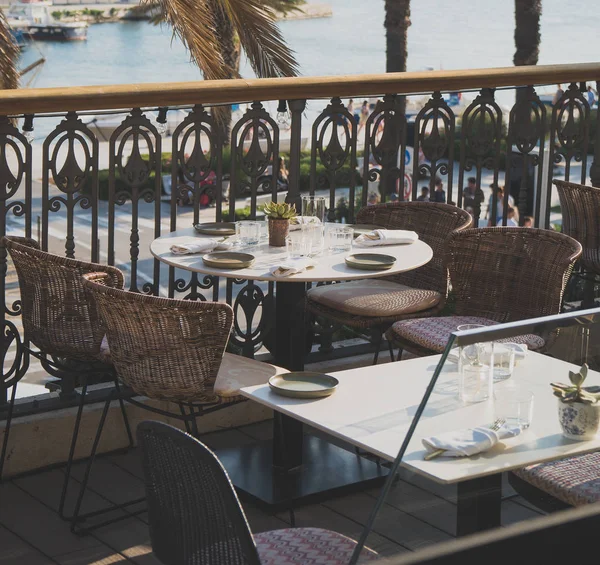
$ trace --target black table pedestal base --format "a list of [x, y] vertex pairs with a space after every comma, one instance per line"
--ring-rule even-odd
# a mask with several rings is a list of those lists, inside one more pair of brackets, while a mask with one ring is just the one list
[[302, 465], [294, 469], [287, 471], [273, 466], [273, 444], [270, 440], [246, 446], [216, 450], [217, 455], [227, 471], [240, 496], [258, 504], [267, 505], [273, 510], [284, 510], [296, 505], [320, 501], [335, 496], [377, 486], [382, 483], [388, 472], [387, 468], [332, 444], [315, 436], [306, 435], [303, 442]]
[[461, 537], [501, 526], [501, 509], [502, 473], [470, 480], [458, 483], [457, 537]]

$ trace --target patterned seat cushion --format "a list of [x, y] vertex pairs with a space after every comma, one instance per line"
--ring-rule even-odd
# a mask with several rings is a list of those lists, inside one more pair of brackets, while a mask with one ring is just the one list
[[441, 299], [441, 295], [437, 292], [429, 290], [417, 289], [388, 281], [364, 280], [317, 287], [308, 291], [307, 296], [309, 300], [330, 308], [354, 315], [369, 317], [378, 317], [399, 316], [427, 310], [437, 305]]
[[[443, 352], [452, 332], [456, 331], [458, 326], [466, 324], [479, 324], [485, 326], [497, 325], [495, 321], [485, 318], [470, 316], [449, 316], [445, 317], [420, 318], [397, 322], [386, 333], [387, 340], [410, 342], [424, 349], [438, 353]], [[537, 350], [545, 346], [545, 341], [537, 335], [528, 334], [511, 338], [506, 340], [515, 343], [526, 344], [530, 350]]]
[[580, 506], [600, 501], [600, 451], [556, 461], [534, 465], [513, 472], [523, 480], [567, 504], [574, 506]]
[[267, 383], [269, 378], [277, 374], [287, 373], [287, 370], [279, 367], [237, 355], [225, 353], [222, 360], [214, 387], [215, 394], [225, 398], [238, 396], [240, 388]]
[[[353, 540], [336, 532], [317, 528], [290, 528], [259, 533], [253, 536], [256, 543], [261, 565], [347, 565], [357, 543]], [[358, 563], [377, 560], [379, 556], [369, 548], [364, 548]]]

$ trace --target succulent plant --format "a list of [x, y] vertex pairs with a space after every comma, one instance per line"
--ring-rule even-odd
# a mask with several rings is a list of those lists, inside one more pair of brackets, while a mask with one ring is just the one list
[[295, 205], [291, 204], [285, 203], [270, 202], [264, 206], [264, 212], [267, 217], [275, 219], [292, 219], [296, 217], [296, 212]]
[[560, 398], [565, 403], [579, 402], [584, 403], [595, 404], [600, 398], [600, 386], [584, 387], [582, 386], [587, 376], [589, 368], [587, 364], [584, 364], [578, 372], [569, 371], [569, 378], [572, 384], [568, 385], [560, 383], [551, 383], [554, 395]]

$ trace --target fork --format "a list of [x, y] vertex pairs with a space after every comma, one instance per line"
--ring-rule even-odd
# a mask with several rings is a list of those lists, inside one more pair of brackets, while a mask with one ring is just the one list
[[[487, 428], [493, 431], [497, 431], [503, 426], [505, 422], [505, 418], [498, 418]], [[428, 461], [433, 459], [443, 454], [447, 450], [439, 449], [426, 455], [425, 454], [424, 460]]]

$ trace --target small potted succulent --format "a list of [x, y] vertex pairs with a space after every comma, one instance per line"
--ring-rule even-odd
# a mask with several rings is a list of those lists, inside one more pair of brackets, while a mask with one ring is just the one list
[[295, 206], [285, 203], [270, 202], [264, 206], [264, 212], [268, 219], [269, 235], [269, 245], [279, 247], [285, 246], [285, 240], [289, 232], [290, 221], [296, 217], [296, 213]]
[[554, 393], [559, 399], [558, 410], [560, 423], [565, 437], [577, 441], [594, 439], [598, 433], [600, 425], [600, 386], [586, 387], [582, 386], [588, 374], [588, 365], [584, 364], [578, 373], [569, 371], [570, 386], [560, 383], [551, 383]]

